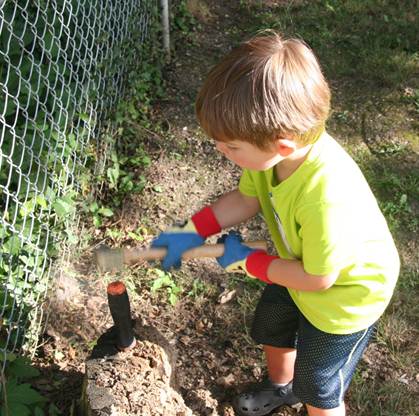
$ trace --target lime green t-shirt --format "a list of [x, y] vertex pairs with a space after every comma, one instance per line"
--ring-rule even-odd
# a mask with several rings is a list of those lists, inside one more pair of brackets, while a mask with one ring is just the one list
[[331, 288], [312, 292], [287, 289], [301, 312], [314, 326], [325, 332], [339, 334], [351, 333], [367, 328], [379, 318], [389, 303], [398, 277], [400, 264], [396, 248], [384, 217], [360, 169], [342, 147], [328, 133], [323, 133], [311, 149], [305, 161], [292, 175], [278, 184], [273, 168], [266, 171], [244, 170], [238, 188], [244, 195], [257, 197], [279, 256], [285, 259], [301, 259], [305, 272], [314, 275], [326, 275], [339, 270], [339, 276]]

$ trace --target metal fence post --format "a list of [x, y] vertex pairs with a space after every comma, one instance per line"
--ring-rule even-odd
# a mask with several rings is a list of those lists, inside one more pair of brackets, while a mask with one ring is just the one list
[[163, 43], [163, 47], [166, 57], [167, 62], [170, 62], [171, 57], [170, 44], [170, 30], [169, 15], [169, 11], [168, 0], [160, 0], [161, 6], [161, 12], [162, 14], [161, 19], [162, 23]]

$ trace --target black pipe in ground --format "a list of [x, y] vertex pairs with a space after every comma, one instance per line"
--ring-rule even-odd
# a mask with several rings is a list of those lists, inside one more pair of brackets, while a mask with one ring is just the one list
[[135, 346], [136, 341], [134, 336], [129, 299], [125, 285], [120, 281], [115, 281], [117, 282], [110, 283], [107, 288], [108, 302], [110, 310], [114, 323], [117, 335], [117, 348], [123, 351], [127, 350]]

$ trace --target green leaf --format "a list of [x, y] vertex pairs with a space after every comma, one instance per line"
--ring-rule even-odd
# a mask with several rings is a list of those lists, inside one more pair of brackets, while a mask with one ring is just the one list
[[59, 217], [63, 218], [70, 215], [71, 214], [75, 211], [75, 204], [73, 200], [69, 196], [65, 196], [61, 198], [58, 198], [54, 204], [53, 205], [54, 210]]
[[73, 133], [71, 133], [67, 135], [67, 142], [71, 149], [77, 149], [77, 145], [78, 145], [75, 134]]
[[112, 217], [114, 213], [113, 212], [110, 208], [103, 207], [98, 210], [99, 211], [97, 212], [103, 216], [108, 217]]
[[[59, 410], [55, 405], [51, 403], [48, 410], [48, 415], [51, 416], [60, 416], [61, 414], [61, 412]], [[73, 414], [72, 412], [71, 414]]]
[[144, 240], [144, 237], [133, 232], [128, 232], [128, 236], [134, 240], [141, 242]]
[[73, 245], [78, 243], [79, 239], [78, 236], [69, 229], [66, 229], [65, 232], [67, 236], [67, 240], [69, 244]]
[[169, 295], [169, 301], [172, 306], [173, 306], [177, 303], [178, 299], [178, 298], [175, 293], [172, 293], [172, 291]]
[[21, 384], [17, 384], [17, 379], [11, 378], [6, 384], [7, 398], [9, 405], [16, 403], [28, 405], [37, 403], [41, 403], [47, 400], [43, 397], [36, 391], [27, 383]]
[[93, 223], [95, 227], [96, 228], [97, 228], [101, 227], [102, 223], [101, 219], [98, 215], [94, 215], [93, 218]]
[[46, 209], [48, 205], [46, 200], [44, 196], [40, 195], [39, 194], [36, 198], [36, 202], [43, 208]]
[[111, 155], [111, 159], [113, 163], [114, 161], [114, 164], [118, 164], [118, 156], [116, 152], [112, 152]]
[[14, 416], [30, 416], [31, 414], [30, 409], [26, 406], [22, 404], [18, 403], [8, 403], [7, 414], [4, 404], [1, 408], [1, 416], [7, 416], [5, 415]]
[[20, 215], [23, 217], [25, 217], [34, 211], [34, 210], [36, 203], [35, 199], [30, 199], [24, 203], [19, 211]]
[[174, 283], [169, 275], [163, 275], [163, 276], [156, 279], [154, 281], [151, 288], [151, 291], [154, 292], [166, 286], [170, 286]]
[[4, 224], [0, 224], [0, 239], [2, 239], [2, 240], [6, 238], [9, 234], [7, 230], [3, 225]]
[[90, 212], [94, 213], [98, 211], [99, 207], [98, 203], [96, 201], [91, 204], [90, 203], [89, 210]]
[[18, 357], [10, 364], [7, 370], [7, 374], [15, 377], [21, 379], [27, 379], [39, 376], [40, 372], [30, 364], [30, 362], [27, 358], [23, 357]]
[[19, 236], [11, 236], [3, 245], [3, 250], [4, 252], [12, 255], [16, 255], [19, 253], [20, 249], [20, 241], [18, 237]]
[[145, 164], [143, 165], [147, 167], [151, 165], [151, 161], [150, 157], [146, 156], [144, 156], [142, 160], [142, 163]]
[[107, 176], [110, 182], [110, 187], [113, 188], [117, 188], [118, 181], [120, 174], [119, 164], [115, 164], [114, 167], [110, 168], [107, 169]]
[[41, 409], [42, 408], [36, 407], [34, 411], [34, 416], [45, 416], [45, 412]]
[[80, 113], [82, 114], [79, 114], [80, 119], [87, 123], [91, 120], [90, 119], [89, 115], [85, 113]]
[[[6, 361], [8, 361], [12, 362], [16, 360], [17, 358], [16, 354], [12, 353], [6, 353]], [[2, 354], [0, 354], [0, 361], [3, 361], [4, 359], [4, 355]], [[1, 293], [2, 295], [5, 293]]]

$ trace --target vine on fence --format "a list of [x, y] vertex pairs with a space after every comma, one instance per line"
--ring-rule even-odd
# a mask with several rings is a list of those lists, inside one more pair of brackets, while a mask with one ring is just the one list
[[[132, 54], [146, 52], [144, 44], [150, 21], [154, 19], [157, 11], [155, 2], [115, 0], [103, 6], [86, 1], [58, 0], [52, 2], [15, 0], [3, 3], [0, 7], [0, 81], [4, 99], [0, 114], [0, 242], [2, 253], [0, 260], [0, 306], [1, 310], [0, 349], [4, 353], [22, 348], [30, 350], [36, 345], [42, 318], [42, 303], [50, 285], [50, 265], [65, 242], [77, 242], [77, 237], [72, 233], [70, 225], [82, 196], [89, 192], [92, 174], [105, 159], [112, 144], [106, 143], [105, 133], [115, 129], [109, 121], [125, 84], [134, 68], [138, 71], [143, 55]], [[126, 191], [132, 186], [129, 174], [109, 168], [108, 173], [112, 185]], [[98, 226], [102, 217], [112, 215], [111, 210], [92, 204], [90, 208]], [[114, 169], [122, 164], [113, 156], [110, 161]], [[139, 90], [145, 86], [138, 85]]]

